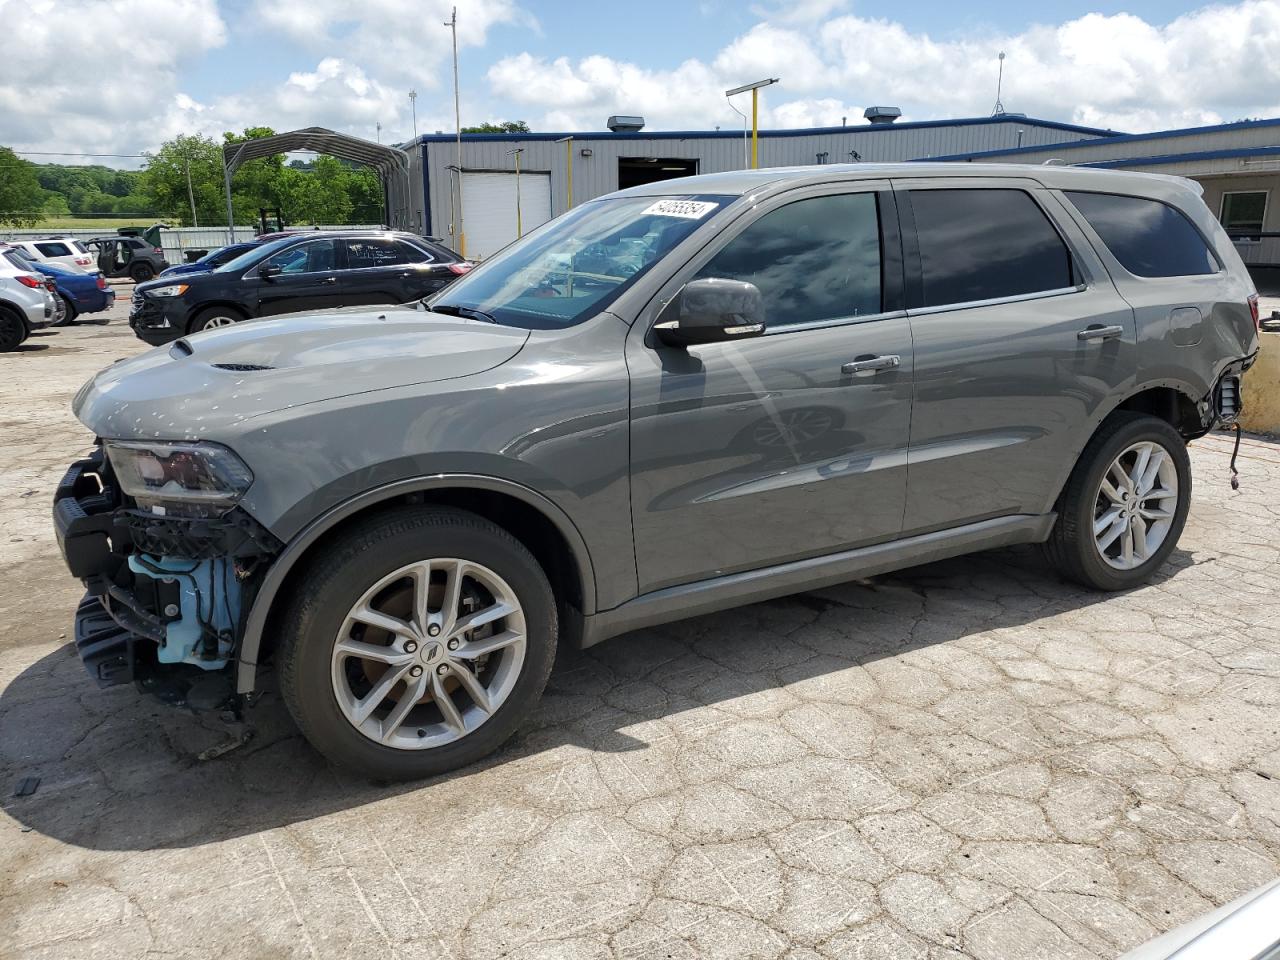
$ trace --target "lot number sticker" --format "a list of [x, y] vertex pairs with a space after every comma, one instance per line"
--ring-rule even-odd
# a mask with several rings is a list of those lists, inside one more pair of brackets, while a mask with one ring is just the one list
[[665, 199], [656, 202], [643, 211], [641, 215], [650, 215], [667, 216], [688, 219], [700, 219], [717, 208], [718, 204], [713, 202], [687, 200]]

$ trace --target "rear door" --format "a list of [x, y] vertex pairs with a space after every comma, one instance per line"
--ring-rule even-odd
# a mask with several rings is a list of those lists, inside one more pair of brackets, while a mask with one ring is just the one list
[[903, 216], [907, 269], [907, 298], [916, 363], [904, 536], [1000, 516], [1048, 513], [1107, 399], [1132, 384], [1137, 369], [1134, 316], [1060, 200], [1034, 182], [1016, 179], [933, 178], [894, 182]]
[[[906, 452], [911, 410], [912, 345], [902, 301], [901, 248], [893, 197], [886, 182], [860, 181], [790, 193], [761, 205], [677, 272], [633, 326], [626, 345], [631, 384], [632, 509], [637, 569], [642, 592], [893, 539], [900, 533], [906, 488]], [[761, 338], [676, 349], [655, 341], [650, 330], [661, 306], [696, 276], [750, 281], [762, 290], [768, 331]]]
[[403, 240], [385, 237], [346, 238], [347, 268], [342, 275], [346, 305], [408, 303], [426, 296], [443, 287], [453, 275], [429, 253]]
[[[247, 273], [244, 280], [255, 288], [258, 305], [257, 315], [262, 316], [335, 308], [346, 305], [340, 277], [343, 249], [341, 240], [330, 238], [316, 238], [281, 250]], [[280, 266], [281, 273], [269, 278], [261, 277], [262, 266]]]

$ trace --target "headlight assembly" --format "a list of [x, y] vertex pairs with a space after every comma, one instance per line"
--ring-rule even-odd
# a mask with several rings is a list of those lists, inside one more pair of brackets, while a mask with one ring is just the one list
[[206, 442], [106, 441], [105, 447], [121, 490], [136, 500], [140, 508], [156, 514], [195, 517], [219, 516], [231, 508], [249, 487], [253, 479], [251, 471], [229, 448]]
[[159, 287], [145, 291], [146, 296], [157, 298], [168, 298], [182, 295], [188, 288], [187, 284], [178, 283]]

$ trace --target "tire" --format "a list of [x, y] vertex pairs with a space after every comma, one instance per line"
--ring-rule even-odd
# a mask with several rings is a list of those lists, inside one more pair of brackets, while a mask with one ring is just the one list
[[71, 326], [79, 315], [79, 311], [70, 299], [64, 295], [59, 294], [64, 303], [64, 315], [62, 319], [52, 326]]
[[137, 283], [145, 282], [155, 277], [157, 273], [151, 263], [141, 262], [130, 267], [129, 272], [129, 276]]
[[243, 313], [233, 308], [228, 307], [214, 306], [201, 311], [193, 318], [189, 325], [188, 333], [195, 333], [241, 322], [246, 318]]
[[0, 352], [7, 352], [15, 349], [28, 338], [28, 330], [26, 324], [20, 316], [6, 307], [0, 306]]
[[[473, 763], [502, 746], [530, 714], [545, 688], [555, 657], [558, 629], [555, 598], [542, 567], [519, 541], [491, 522], [462, 510], [421, 506], [373, 515], [345, 532], [304, 568], [282, 622], [287, 625], [279, 653], [281, 690], [289, 710], [307, 740], [333, 763], [377, 780], [400, 781], [436, 775]], [[446, 590], [455, 582], [463, 584], [456, 609], [487, 612], [510, 608], [511, 613], [451, 641], [449, 621], [436, 635], [415, 614], [417, 590], [424, 581], [439, 610], [426, 615], [439, 618], [449, 607]], [[400, 635], [353, 617], [359, 608], [395, 618]], [[429, 560], [435, 569], [422, 579], [408, 571]], [[349, 654], [342, 639], [360, 652], [378, 649], [377, 660]], [[437, 699], [441, 692], [452, 705], [452, 722]], [[406, 709], [401, 701], [411, 688], [415, 698]], [[469, 693], [477, 683], [487, 704]], [[455, 581], [461, 563], [467, 574]], [[495, 649], [484, 656], [486, 642]]]
[[[1085, 447], [1058, 502], [1058, 519], [1045, 546], [1046, 555], [1063, 576], [1083, 585], [1103, 591], [1125, 590], [1147, 582], [1172, 553], [1184, 528], [1190, 504], [1192, 481], [1189, 458], [1183, 437], [1165, 421], [1148, 415], [1123, 411], [1109, 417]], [[1126, 486], [1129, 468], [1138, 474], [1140, 463], [1151, 476], [1150, 492], [1143, 496], [1143, 483]], [[1104, 524], [1108, 516], [1114, 518], [1095, 535], [1095, 526]], [[1102, 487], [1105, 476], [1113, 494]]]

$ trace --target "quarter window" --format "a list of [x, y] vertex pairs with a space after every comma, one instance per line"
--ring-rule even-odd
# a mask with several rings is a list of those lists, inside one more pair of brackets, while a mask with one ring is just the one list
[[1071, 287], [1074, 283], [1070, 253], [1054, 226], [1027, 192], [1013, 189], [958, 189], [914, 190], [909, 195], [919, 242], [923, 289], [923, 306], [937, 306], [1026, 295]]
[[1263, 230], [1267, 199], [1267, 191], [1240, 191], [1223, 193], [1219, 219], [1225, 229], [1234, 233], [1257, 233]]
[[1131, 274], [1147, 278], [1204, 275], [1218, 272], [1218, 264], [1201, 235], [1184, 214], [1164, 202], [1136, 197], [1101, 193], [1067, 192], [1067, 196], [1093, 228], [1119, 263]]
[[697, 276], [749, 281], [761, 290], [768, 325], [773, 328], [880, 313], [882, 309], [881, 254], [877, 200], [874, 192], [816, 197], [798, 201], [765, 214], [738, 234], [699, 271]]

